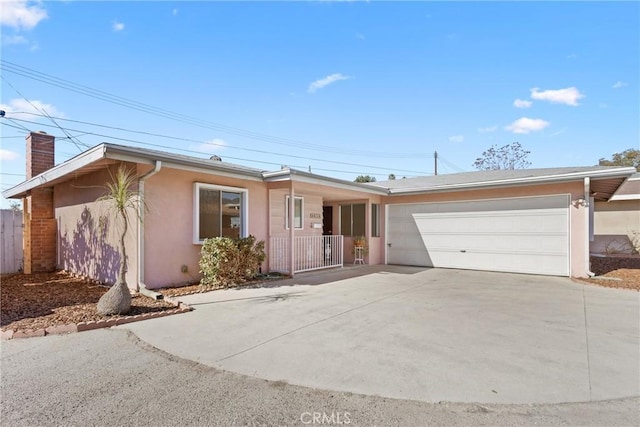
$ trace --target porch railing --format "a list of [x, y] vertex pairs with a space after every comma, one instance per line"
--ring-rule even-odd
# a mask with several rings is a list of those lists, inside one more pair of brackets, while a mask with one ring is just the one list
[[[331, 235], [329, 236], [295, 236], [294, 255], [294, 273], [343, 266], [343, 236], [339, 235]], [[269, 248], [269, 270], [284, 273], [290, 273], [290, 242], [289, 237], [271, 237]]]

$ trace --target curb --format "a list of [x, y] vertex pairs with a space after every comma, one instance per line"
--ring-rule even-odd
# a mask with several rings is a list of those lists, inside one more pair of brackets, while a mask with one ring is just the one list
[[49, 335], [60, 335], [104, 328], [157, 318], [188, 312], [194, 310], [191, 306], [170, 298], [165, 298], [165, 300], [173, 304], [176, 308], [161, 311], [109, 319], [104, 319], [95, 321], [83, 322], [52, 326], [40, 329], [9, 330], [1, 332], [1, 339], [6, 340], [36, 337], [41, 337]]

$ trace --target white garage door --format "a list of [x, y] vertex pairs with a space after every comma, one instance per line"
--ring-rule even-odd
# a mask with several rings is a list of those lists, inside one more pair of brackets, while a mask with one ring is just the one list
[[429, 203], [388, 205], [387, 218], [387, 263], [394, 264], [509, 272], [569, 276], [569, 195], [485, 200], [446, 203]]

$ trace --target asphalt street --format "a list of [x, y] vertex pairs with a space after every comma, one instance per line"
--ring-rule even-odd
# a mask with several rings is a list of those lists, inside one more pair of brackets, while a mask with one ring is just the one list
[[1, 404], [0, 423], [4, 426], [200, 426], [351, 425], [358, 426], [387, 425], [410, 426], [441, 425], [637, 425], [640, 418], [640, 398], [596, 402], [542, 405], [511, 405], [460, 403], [428, 403], [306, 388], [227, 372], [169, 355], [141, 341], [129, 331], [121, 330], [99, 330], [68, 335], [7, 341], [1, 342]]

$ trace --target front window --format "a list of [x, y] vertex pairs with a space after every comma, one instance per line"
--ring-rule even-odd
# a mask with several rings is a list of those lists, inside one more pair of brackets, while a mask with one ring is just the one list
[[371, 204], [371, 237], [380, 237], [380, 204]]
[[362, 204], [350, 204], [340, 205], [340, 229], [343, 236], [365, 236], [366, 206], [363, 202]]
[[238, 238], [247, 236], [247, 197], [248, 191], [244, 189], [231, 187], [224, 187], [199, 183], [195, 183], [195, 194], [194, 243], [202, 243], [206, 238], [221, 237]]
[[[294, 197], [294, 229], [303, 229], [303, 197]], [[289, 225], [290, 207], [289, 203], [291, 198], [287, 195], [285, 206], [285, 225], [286, 229], [289, 229]]]

